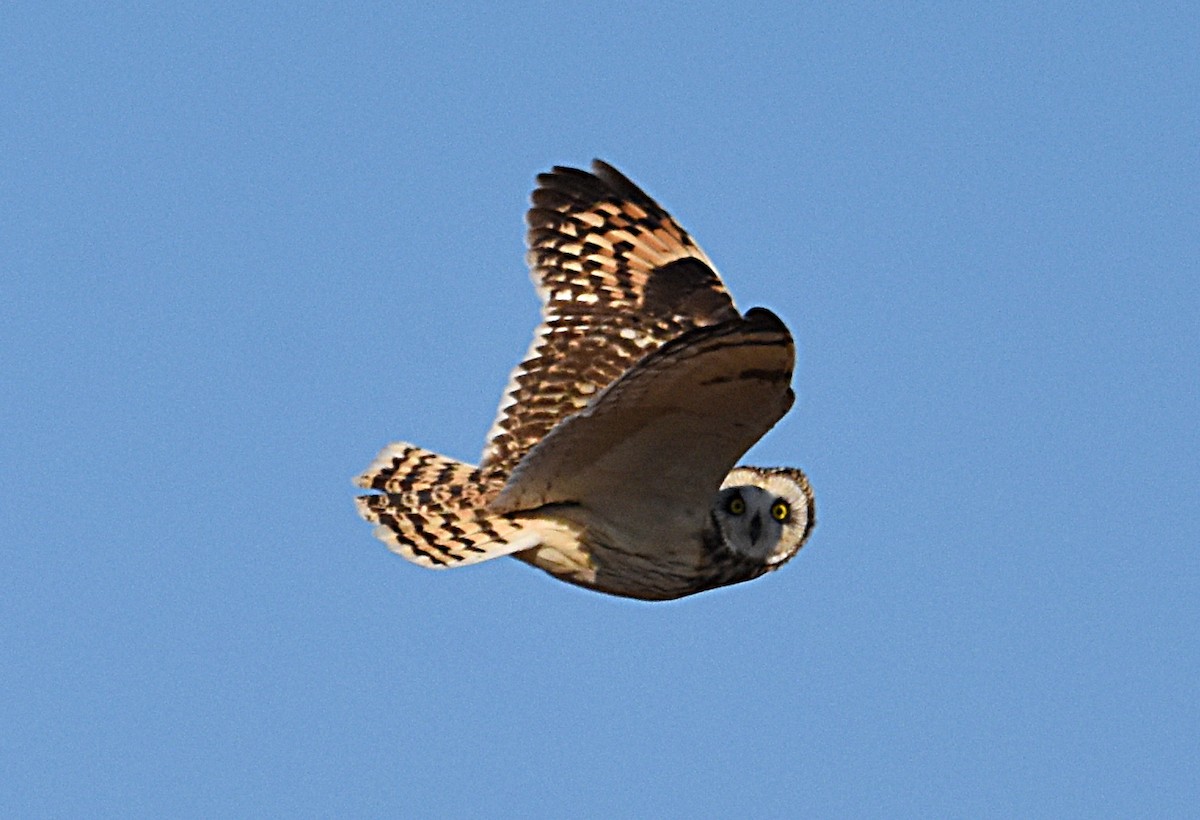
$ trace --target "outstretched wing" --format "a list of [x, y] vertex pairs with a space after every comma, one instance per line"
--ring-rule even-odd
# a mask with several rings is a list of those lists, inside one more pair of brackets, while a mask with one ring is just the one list
[[622, 547], [670, 559], [673, 551], [700, 549], [699, 532], [707, 521], [713, 497], [736, 461], [787, 412], [795, 398], [790, 386], [795, 350], [788, 328], [769, 310], [755, 307], [746, 315], [714, 326], [694, 329], [657, 350], [602, 392], [584, 410], [560, 423], [523, 459], [489, 507], [495, 513], [512, 513], [548, 505], [585, 506], [589, 515], [627, 533], [636, 533], [641, 545], [627, 544]]
[[560, 166], [540, 176], [527, 217], [530, 271], [543, 301], [543, 318], [525, 360], [513, 371], [480, 465], [506, 473], [560, 421], [581, 409], [642, 357], [692, 329], [734, 320], [740, 316], [709, 259], [680, 225], [650, 197], [614, 168], [596, 159], [592, 173]]

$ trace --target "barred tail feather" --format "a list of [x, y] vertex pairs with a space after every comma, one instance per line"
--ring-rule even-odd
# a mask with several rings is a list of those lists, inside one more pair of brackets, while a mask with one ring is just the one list
[[359, 487], [382, 492], [356, 498], [359, 515], [377, 525], [373, 533], [394, 552], [421, 566], [440, 569], [476, 563], [537, 546], [541, 543], [541, 536], [518, 521], [488, 511], [487, 503], [503, 485], [502, 477], [488, 477], [478, 468], [406, 443], [395, 443], [387, 446], [355, 482]]

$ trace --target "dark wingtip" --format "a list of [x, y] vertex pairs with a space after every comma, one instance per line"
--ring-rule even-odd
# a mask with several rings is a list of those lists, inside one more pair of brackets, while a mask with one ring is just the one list
[[744, 318], [746, 322], [762, 327], [764, 329], [772, 329], [787, 332], [787, 328], [783, 321], [772, 311], [763, 307], [752, 307], [745, 313]]
[[640, 187], [620, 171], [610, 164], [597, 158], [592, 161], [591, 166], [593, 174], [614, 192], [620, 196], [637, 202], [641, 204], [657, 204]]
[[596, 176], [602, 179], [608, 179], [621, 180], [628, 183], [628, 178], [612, 165], [604, 160], [598, 158], [594, 158], [590, 165], [592, 173]]
[[[531, 196], [532, 209], [527, 216], [527, 223], [532, 226], [546, 222], [547, 215], [534, 213], [538, 211], [554, 211], [569, 208], [586, 208], [597, 202], [609, 199], [627, 200], [635, 203], [647, 211], [662, 218], [668, 217], [659, 204], [631, 180], [613, 166], [602, 160], [594, 159], [590, 171], [568, 166], [553, 166], [550, 171], [537, 174], [536, 186]], [[548, 214], [552, 221], [556, 215]]]
[[553, 166], [551, 170], [536, 176], [539, 189], [554, 191], [589, 200], [597, 200], [613, 196], [635, 201], [645, 206], [658, 207], [654, 200], [629, 178], [611, 164], [597, 158], [592, 161], [590, 171], [568, 166]]

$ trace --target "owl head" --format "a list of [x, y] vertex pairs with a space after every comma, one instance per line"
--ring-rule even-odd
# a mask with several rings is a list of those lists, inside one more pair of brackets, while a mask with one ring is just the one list
[[737, 467], [728, 474], [718, 494], [713, 514], [725, 546], [741, 555], [761, 560], [769, 567], [774, 568], [784, 563], [799, 551], [815, 524], [815, 510], [812, 490], [803, 471], [791, 468]]

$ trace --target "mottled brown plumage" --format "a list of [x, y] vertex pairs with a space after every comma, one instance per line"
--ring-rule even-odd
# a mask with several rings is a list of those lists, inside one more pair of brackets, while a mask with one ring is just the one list
[[799, 550], [814, 524], [812, 494], [804, 474], [792, 468], [733, 468], [738, 458], [790, 408], [794, 349], [789, 331], [772, 312], [757, 307], [742, 317], [705, 254], [658, 204], [612, 167], [597, 161], [592, 173], [561, 167], [539, 177], [528, 218], [531, 271], [544, 303], [543, 320], [528, 354], [513, 373], [479, 468], [406, 444], [389, 445], [356, 483], [381, 494], [359, 497], [358, 509], [392, 550], [425, 567], [445, 568], [510, 554], [568, 581], [614, 595], [664, 600], [752, 578], [780, 566]]
[[669, 214], [614, 168], [597, 160], [594, 175], [576, 169], [559, 167], [539, 176], [527, 217], [530, 273], [543, 300], [543, 318], [527, 357], [512, 374], [481, 463], [511, 469], [559, 420], [581, 409], [596, 394], [647, 354], [689, 330], [740, 316], [707, 256]]

